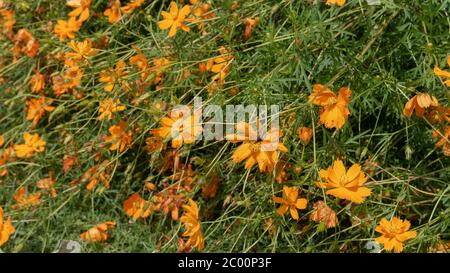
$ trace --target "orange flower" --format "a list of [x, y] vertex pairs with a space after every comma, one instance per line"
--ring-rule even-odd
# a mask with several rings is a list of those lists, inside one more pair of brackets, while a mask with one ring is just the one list
[[158, 84], [162, 82], [163, 73], [167, 68], [171, 62], [166, 58], [155, 58], [153, 61], [153, 65], [154, 65], [151, 69], [151, 71], [155, 73], [155, 77], [153, 81], [154, 84]]
[[68, 0], [65, 4], [69, 6], [74, 9], [69, 13], [69, 17], [78, 17], [77, 20], [81, 23], [87, 20], [89, 16], [90, 13], [89, 9], [91, 4], [91, 0]]
[[69, 43], [69, 47], [75, 52], [71, 52], [65, 53], [65, 59], [78, 60], [76, 61], [84, 59], [87, 60], [98, 52], [96, 51], [98, 50], [92, 49], [92, 41], [89, 39], [87, 39], [82, 42], [76, 42], [72, 39]]
[[13, 32], [13, 26], [14, 26], [16, 22], [15, 17], [15, 12], [12, 10], [8, 10], [1, 7], [0, 8], [0, 16], [3, 17], [1, 21], [0, 21], [3, 27], [3, 33], [5, 33], [7, 37], [12, 37], [14, 33]]
[[80, 235], [81, 240], [88, 242], [99, 242], [106, 241], [108, 238], [108, 230], [114, 229], [116, 225], [117, 224], [113, 221], [106, 221], [91, 228], [85, 232], [81, 234]]
[[214, 63], [211, 68], [211, 71], [217, 74], [212, 77], [212, 81], [218, 80], [220, 85], [223, 85], [225, 82], [225, 78], [229, 73], [230, 69], [230, 65], [233, 60], [233, 56], [222, 46], [218, 49], [221, 55], [218, 57], [214, 58]]
[[63, 168], [64, 174], [67, 174], [73, 166], [77, 163], [78, 163], [78, 159], [77, 156], [73, 155], [65, 155], [63, 158]]
[[202, 34], [206, 34], [205, 28], [206, 24], [205, 24], [204, 20], [213, 19], [211, 18], [217, 17], [216, 16], [215, 12], [211, 11], [211, 5], [207, 4], [208, 3], [203, 3], [191, 0], [190, 3], [195, 6], [192, 8], [193, 12], [192, 13], [194, 17], [193, 19], [193, 17], [186, 19], [186, 21], [190, 21], [195, 23], [198, 24], [199, 29], [202, 31]]
[[100, 180], [107, 190], [111, 186], [109, 185], [110, 177], [109, 173], [112, 168], [112, 165], [108, 162], [110, 161], [105, 160], [99, 165], [98, 166], [94, 166], [84, 173], [81, 178], [81, 183], [88, 182], [89, 182], [86, 186], [87, 191], [88, 190], [92, 190], [98, 183]]
[[25, 187], [20, 187], [13, 196], [16, 202], [12, 207], [14, 210], [24, 208], [24, 207], [35, 206], [41, 203], [41, 198], [40, 200], [41, 193], [38, 192], [30, 194], [27, 191]]
[[194, 16], [199, 18], [208, 19], [215, 17], [215, 13], [214, 12], [210, 12], [211, 7], [209, 4], [203, 3], [200, 1], [194, 0], [190, 0], [190, 4], [194, 5], [193, 12], [192, 12]]
[[4, 139], [3, 135], [0, 135], [0, 147], [2, 147], [4, 143]]
[[11, 219], [9, 215], [6, 221], [4, 219], [4, 212], [2, 207], [0, 207], [0, 247], [6, 243], [9, 239], [12, 234], [15, 233], [15, 229], [11, 223]]
[[115, 0], [110, 6], [109, 8], [104, 11], [104, 15], [108, 17], [108, 22], [110, 23], [114, 23], [118, 22], [121, 18], [121, 4], [119, 0]]
[[283, 182], [287, 181], [287, 174], [285, 169], [286, 167], [290, 168], [291, 167], [290, 164], [286, 163], [287, 162], [278, 161], [275, 167], [275, 181], [279, 183], [283, 183]]
[[288, 151], [286, 147], [283, 143], [279, 143], [277, 136], [282, 136], [278, 129], [272, 129], [267, 132], [265, 136], [258, 136], [258, 124], [256, 132], [250, 124], [243, 122], [236, 124], [237, 134], [227, 135], [226, 139], [232, 142], [243, 142], [234, 152], [231, 159], [236, 163], [240, 163], [241, 161], [246, 160], [245, 167], [248, 171], [256, 164], [258, 164], [260, 172], [272, 172], [278, 160], [279, 153]]
[[21, 53], [23, 53], [27, 56], [32, 58], [33, 57], [37, 54], [40, 46], [39, 42], [35, 39], [29, 31], [25, 29], [20, 29], [16, 34], [13, 40], [14, 40], [14, 46], [13, 51], [15, 56], [17, 56]]
[[307, 145], [310, 141], [313, 133], [313, 129], [311, 128], [305, 127], [301, 127], [297, 129], [297, 133], [303, 145]]
[[105, 118], [109, 120], [112, 119], [112, 115], [113, 113], [125, 110], [125, 106], [121, 105], [120, 106], [120, 101], [121, 100], [117, 99], [115, 101], [112, 99], [104, 99], [106, 100], [100, 102], [100, 106], [99, 111], [101, 113], [99, 117], [97, 118], [100, 120], [104, 120]]
[[74, 17], [70, 17], [68, 21], [62, 20], [58, 20], [56, 25], [55, 26], [54, 31], [55, 33], [59, 38], [61, 42], [67, 38], [74, 39], [75, 37], [74, 33], [79, 31], [79, 30], [81, 26], [81, 22], [75, 19], [77, 18]]
[[185, 144], [193, 144], [195, 141], [195, 137], [202, 133], [202, 128], [200, 122], [200, 116], [197, 110], [193, 115], [190, 113], [186, 113], [186, 114], [181, 111], [171, 111], [169, 114], [161, 119], [160, 123], [162, 127], [152, 130], [152, 134], [159, 137], [165, 139], [170, 137], [172, 139], [171, 143], [173, 148], [178, 148]]
[[0, 152], [0, 178], [8, 174], [8, 169], [5, 167], [1, 168], [4, 165], [11, 159], [14, 153], [14, 149], [11, 147], [9, 147]]
[[323, 188], [332, 188], [325, 193], [336, 197], [348, 200], [355, 203], [362, 203], [366, 197], [371, 194], [371, 190], [368, 188], [363, 186], [367, 180], [367, 176], [361, 171], [361, 166], [358, 164], [353, 164], [347, 172], [342, 160], [337, 160], [326, 170], [322, 169], [319, 174], [323, 181], [327, 181], [324, 183], [320, 182], [316, 182], [316, 186]]
[[438, 103], [437, 99], [433, 96], [427, 93], [419, 93], [410, 99], [405, 105], [403, 112], [406, 117], [410, 118], [413, 112], [415, 111], [417, 117], [423, 117], [427, 108], [433, 107], [437, 107]]
[[83, 71], [77, 66], [70, 66], [69, 68], [68, 66], [67, 72], [63, 75], [64, 79], [66, 88], [74, 88], [79, 86], [83, 75]]
[[152, 208], [151, 204], [147, 201], [140, 197], [139, 192], [138, 194], [137, 192], [132, 195], [124, 202], [123, 207], [124, 210], [127, 215], [127, 216], [131, 217], [135, 220], [139, 219], [140, 218], [146, 218], [150, 216], [152, 209]]
[[447, 126], [444, 133], [442, 135], [441, 132], [437, 130], [433, 131], [432, 136], [434, 138], [438, 138], [439, 140], [435, 143], [435, 147], [437, 148], [441, 148], [445, 156], [450, 156], [450, 126]]
[[113, 90], [116, 85], [120, 85], [123, 91], [128, 91], [129, 89], [128, 83], [125, 80], [126, 76], [128, 75], [128, 71], [126, 69], [126, 64], [124, 60], [120, 60], [115, 66], [115, 69], [104, 70], [100, 72], [100, 77], [99, 81], [103, 83], [107, 83], [104, 88], [105, 91], [110, 92]]
[[213, 81], [212, 85], [215, 85], [215, 82], [217, 79], [222, 87], [225, 82], [225, 78], [229, 73], [231, 64], [233, 60], [233, 56], [229, 54], [228, 49], [227, 51], [222, 45], [219, 49], [220, 55], [213, 59], [211, 59], [204, 63], [199, 64], [199, 68], [201, 72], [211, 71], [216, 74], [211, 78]]
[[245, 18], [244, 23], [245, 23], [244, 38], [246, 40], [248, 40], [251, 36], [253, 27], [254, 27], [258, 24], [259, 20], [259, 17], [254, 17], [256, 18]]
[[150, 66], [147, 59], [140, 49], [135, 47], [135, 49], [137, 52], [137, 54], [131, 57], [129, 61], [131, 65], [136, 65], [138, 69], [141, 73], [141, 78], [142, 80], [146, 80], [149, 74]]
[[30, 87], [32, 91], [32, 93], [38, 93], [41, 91], [45, 88], [45, 78], [43, 74], [36, 70], [36, 72], [31, 78], [30, 83]]
[[190, 237], [186, 243], [187, 246], [191, 248], [197, 247], [200, 252], [204, 247], [204, 243], [205, 245], [204, 239], [199, 220], [199, 209], [196, 203], [191, 199], [189, 199], [189, 205], [182, 205], [185, 213], [179, 220], [185, 225], [186, 231], [181, 235], [184, 237]]
[[[436, 75], [441, 78], [446, 78], [446, 80], [444, 82], [445, 85], [449, 87], [450, 87], [450, 72], [443, 70], [442, 70], [437, 66], [435, 66], [433, 72], [434, 70], [435, 75]], [[447, 59], [448, 66], [450, 67], [450, 56], [448, 56]]]
[[57, 182], [51, 177], [53, 176], [53, 172], [50, 172], [49, 177], [42, 179], [37, 182], [37, 187], [40, 189], [49, 191], [51, 195], [53, 198], [57, 197], [57, 192], [55, 188], [54, 189], [54, 184]]
[[283, 193], [282, 198], [273, 196], [273, 201], [281, 205], [276, 212], [280, 215], [284, 215], [289, 209], [292, 219], [296, 220], [300, 219], [297, 211], [299, 209], [305, 209], [307, 205], [307, 200], [303, 198], [298, 198], [299, 190], [297, 187], [293, 187], [283, 186]]
[[132, 134], [130, 131], [126, 131], [126, 129], [128, 125], [126, 122], [122, 121], [119, 124], [111, 126], [109, 129], [109, 131], [111, 135], [109, 136], [104, 137], [105, 142], [111, 142], [112, 144], [109, 149], [112, 150], [117, 150], [119, 147], [119, 152], [123, 152], [125, 148], [131, 146], [132, 142]]
[[410, 222], [407, 220], [402, 220], [396, 217], [394, 217], [389, 221], [385, 218], [382, 219], [379, 224], [376, 228], [375, 231], [382, 234], [381, 236], [376, 238], [376, 242], [384, 245], [384, 249], [388, 251], [395, 250], [393, 251], [398, 253], [403, 251], [403, 242], [416, 237], [416, 231], [408, 231], [410, 228]]
[[172, 37], [176, 35], [178, 26], [184, 31], [189, 32], [190, 31], [189, 27], [183, 24], [186, 19], [186, 16], [191, 12], [191, 7], [188, 5], [183, 6], [181, 10], [179, 10], [176, 3], [173, 0], [170, 4], [170, 8], [169, 12], [163, 11], [162, 10], [161, 14], [164, 19], [158, 22], [158, 25], [161, 30], [170, 29], [167, 37]]
[[24, 138], [25, 144], [22, 144], [18, 145], [18, 144], [14, 145], [15, 152], [17, 157], [22, 158], [31, 157], [35, 152], [39, 153], [44, 152], [46, 142], [40, 138], [41, 137], [37, 134], [31, 134], [27, 132], [24, 133]]
[[156, 185], [150, 182], [146, 182], [144, 186], [146, 190], [147, 189], [149, 191], [155, 191], [156, 189]]
[[62, 75], [58, 75], [52, 78], [53, 83], [53, 87], [54, 93], [56, 96], [60, 96], [66, 93], [70, 90], [80, 86], [83, 75], [83, 71], [77, 66], [75, 64], [71, 64], [71, 66], [66, 66], [66, 70]]
[[57, 96], [60, 96], [68, 92], [69, 90], [69, 88], [65, 85], [63, 76], [59, 75], [52, 77], [52, 81], [54, 94]]
[[437, 124], [445, 121], [449, 123], [450, 123], [450, 108], [448, 108], [441, 106], [430, 107], [429, 110], [425, 112], [425, 117], [430, 123], [435, 124]]
[[126, 13], [124, 14], [129, 14], [131, 13], [137, 8], [143, 4], [145, 0], [131, 0], [128, 4], [120, 8], [122, 12]]
[[156, 151], [161, 151], [164, 147], [163, 139], [160, 137], [156, 136], [153, 136], [146, 138], [146, 151], [150, 153]]
[[335, 128], [339, 129], [343, 127], [350, 113], [348, 107], [349, 102], [352, 91], [347, 87], [342, 87], [339, 91], [337, 95], [328, 88], [320, 84], [315, 84], [313, 87], [313, 91], [308, 99], [311, 104], [317, 105], [322, 107], [320, 114], [320, 122], [328, 128]]
[[326, 3], [328, 5], [334, 5], [343, 6], [345, 4], [346, 0], [327, 0]]
[[54, 111], [55, 107], [49, 105], [52, 103], [52, 99], [50, 99], [43, 97], [38, 98], [40, 99], [35, 99], [33, 98], [27, 101], [26, 102], [27, 108], [27, 112], [26, 119], [30, 121], [32, 121], [32, 127], [34, 128], [45, 113], [46, 111], [49, 112]]
[[328, 207], [322, 200], [315, 202], [313, 206], [313, 211], [311, 215], [310, 216], [310, 220], [314, 221], [315, 222], [323, 222], [327, 228], [332, 228], [336, 226], [337, 220], [337, 219], [335, 211]]

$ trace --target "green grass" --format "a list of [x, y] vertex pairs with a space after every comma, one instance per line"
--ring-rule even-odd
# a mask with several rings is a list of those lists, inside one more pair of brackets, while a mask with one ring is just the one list
[[[229, 11], [233, 1], [208, 1], [218, 16], [206, 23], [207, 35], [202, 36], [193, 24], [189, 33], [179, 31], [174, 39], [167, 38], [167, 31], [160, 31], [155, 23], [161, 19], [160, 12], [168, 9], [169, 1], [148, 1], [120, 23], [110, 25], [102, 14], [109, 1], [93, 1], [91, 13], [95, 12], [76, 35], [78, 41], [109, 36], [109, 44], [94, 57], [91, 65], [86, 67], [81, 89], [85, 97], [77, 98], [71, 95], [55, 97], [48, 80], [45, 95], [54, 99], [55, 111], [46, 114], [34, 130], [25, 118], [25, 101], [33, 96], [28, 84], [36, 64], [48, 76], [61, 70], [63, 64], [51, 57], [60, 51], [68, 51], [67, 40], [62, 42], [41, 28], [49, 22], [67, 18], [69, 8], [48, 0], [36, 1], [13, 1], [17, 20], [15, 30], [26, 27], [41, 43], [39, 56], [33, 59], [24, 56], [12, 64], [11, 41], [5, 38], [0, 41], [0, 77], [4, 79], [0, 87], [0, 132], [5, 138], [5, 147], [23, 141], [22, 134], [31, 130], [40, 134], [47, 142], [45, 153], [5, 164], [10, 174], [0, 178], [0, 205], [12, 219], [17, 232], [0, 248], [6, 252], [54, 252], [62, 240], [79, 240], [80, 233], [103, 221], [116, 220], [117, 226], [107, 243], [82, 244], [82, 252], [176, 252], [178, 238], [184, 230], [182, 224], [161, 213], [154, 213], [147, 219], [132, 223], [122, 209], [123, 202], [136, 190], [147, 199], [153, 194], [142, 190], [145, 181], [152, 181], [161, 191], [164, 181], [172, 179], [170, 172], [162, 172], [163, 155], [157, 152], [150, 154], [145, 151], [145, 140], [163, 115], [153, 104], [162, 101], [172, 106], [178, 103], [189, 104], [197, 94], [210, 104], [274, 104], [282, 106], [281, 127], [284, 133], [283, 140], [289, 151], [280, 159], [304, 170], [298, 174], [292, 169], [287, 170], [288, 180], [283, 184], [302, 188], [301, 197], [308, 198], [308, 208], [299, 212], [301, 217], [299, 221], [277, 215], [271, 196], [280, 195], [282, 187], [271, 174], [261, 174], [255, 167], [248, 173], [241, 164], [234, 164], [230, 157], [237, 145], [225, 142], [202, 142], [183, 146], [179, 151], [182, 162], [192, 162], [197, 184], [188, 195], [199, 203], [206, 246], [203, 252], [366, 252], [365, 244], [379, 235], [374, 230], [380, 219], [394, 215], [409, 220], [418, 237], [406, 242], [406, 252], [425, 252], [440, 239], [447, 242], [450, 238], [450, 160], [435, 148], [431, 133], [435, 126], [415, 117], [408, 119], [401, 113], [405, 103], [418, 92], [428, 92], [438, 98], [441, 105], [449, 107], [450, 90], [431, 71], [436, 64], [443, 68], [450, 49], [450, 0], [382, 0], [382, 5], [370, 6], [364, 0], [349, 0], [343, 8], [326, 6], [323, 1], [271, 0], [240, 1], [236, 11]], [[111, 67], [120, 59], [127, 59], [136, 53], [132, 45], [138, 46], [149, 60], [165, 56], [174, 61], [165, 74], [162, 89], [147, 88], [135, 104], [135, 92], [107, 94], [98, 80], [100, 71]], [[368, 178], [372, 195], [361, 205], [340, 202], [314, 185], [320, 169], [326, 169], [337, 157], [344, 158], [346, 166], [371, 160], [380, 164]], [[98, 149], [110, 127], [122, 118], [139, 130], [134, 133], [133, 147], [120, 153], [101, 148], [101, 161], [108, 159], [113, 167], [110, 190], [87, 191], [84, 186], [71, 187], [70, 182], [79, 178], [96, 163], [89, 148]], [[349, 108], [351, 114], [341, 131], [330, 130], [318, 125], [318, 108], [308, 103], [307, 98], [316, 83], [326, 84], [334, 90], [348, 85], [353, 91]], [[205, 86], [206, 78], [195, 72], [199, 63], [217, 56], [220, 45], [230, 49], [235, 58], [223, 89], [210, 96]], [[23, 210], [12, 210], [14, 191], [25, 184], [30, 192], [36, 191], [36, 181], [48, 176], [50, 170], [54, 171], [59, 195], [55, 200], [44, 194], [42, 206]], [[323, 231], [317, 223], [309, 221], [313, 202], [322, 198], [336, 211], [339, 222], [337, 227]], [[106, 97], [118, 97], [127, 108], [109, 121], [97, 121], [98, 102]], [[217, 196], [209, 201], [200, 196], [201, 184], [217, 173], [221, 182]], [[304, 148], [295, 132], [300, 125], [316, 128], [312, 142]], [[244, 41], [242, 18], [259, 16], [260, 20], [249, 40]], [[62, 170], [62, 158], [68, 154], [76, 154], [79, 162], [66, 175]], [[272, 239], [264, 224], [271, 217], [277, 228]], [[187, 79], [180, 81], [184, 68], [191, 72]], [[39, 6], [46, 9], [41, 15], [35, 12]], [[238, 88], [238, 95], [230, 95], [231, 88]], [[290, 114], [296, 114], [294, 122], [288, 122]], [[131, 73], [131, 79], [138, 79], [138, 73]]]

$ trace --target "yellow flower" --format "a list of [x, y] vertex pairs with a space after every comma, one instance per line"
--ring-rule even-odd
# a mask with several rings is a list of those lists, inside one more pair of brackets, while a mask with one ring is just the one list
[[109, 136], [104, 137], [105, 142], [111, 142], [112, 144], [109, 149], [111, 150], [115, 150], [119, 148], [119, 152], [123, 152], [125, 148], [130, 146], [132, 143], [132, 136], [131, 132], [127, 131], [126, 130], [126, 129], [128, 125], [126, 122], [122, 121], [119, 124], [111, 126], [109, 129], [109, 131], [111, 135]]
[[283, 193], [282, 198], [273, 196], [273, 202], [281, 204], [277, 211], [278, 215], [284, 215], [289, 209], [291, 217], [295, 220], [299, 220], [299, 216], [297, 210], [300, 209], [305, 209], [307, 205], [307, 200], [303, 198], [298, 198], [299, 190], [297, 187], [293, 187], [283, 186]]
[[227, 135], [226, 139], [232, 142], [243, 142], [234, 152], [231, 159], [236, 163], [240, 163], [241, 161], [246, 160], [245, 167], [248, 171], [256, 164], [258, 164], [260, 172], [264, 173], [273, 171], [278, 159], [280, 152], [286, 152], [288, 151], [286, 147], [283, 143], [278, 143], [278, 139], [277, 136], [281, 136], [281, 133], [276, 129], [272, 129], [267, 132], [265, 136], [258, 136], [258, 130], [255, 131], [252, 126], [244, 122], [240, 122], [235, 126], [239, 134]]
[[121, 18], [121, 4], [119, 0], [115, 0], [109, 8], [104, 11], [104, 15], [108, 17], [108, 22], [110, 23], [114, 23], [118, 22]]
[[[445, 85], [449, 87], [450, 87], [450, 72], [443, 70], [442, 70], [437, 66], [435, 66], [433, 72], [434, 70], [435, 75], [436, 75], [441, 78], [446, 78], [446, 80], [444, 82]], [[448, 66], [450, 67], [450, 56], [448, 56], [447, 59]]]
[[339, 129], [343, 127], [350, 113], [348, 107], [349, 102], [352, 91], [346, 87], [342, 87], [339, 91], [337, 95], [327, 87], [320, 84], [315, 84], [313, 87], [313, 91], [308, 99], [311, 104], [317, 105], [322, 107], [320, 114], [320, 122], [325, 125], [326, 128], [335, 128]]
[[395, 250], [393, 251], [398, 253], [403, 251], [403, 242], [416, 237], [416, 231], [408, 231], [410, 228], [410, 222], [407, 220], [402, 220], [396, 217], [394, 217], [389, 221], [385, 218], [382, 219], [379, 224], [374, 230], [382, 234], [381, 236], [376, 238], [376, 242], [384, 245], [384, 249], [388, 251]]
[[345, 4], [346, 0], [327, 0], [326, 3], [328, 5], [334, 5], [343, 6]]
[[437, 99], [433, 96], [427, 93], [419, 93], [410, 99], [405, 105], [403, 112], [406, 117], [410, 118], [413, 112], [415, 111], [417, 117], [423, 117], [427, 108], [433, 107], [437, 107], [438, 103]]
[[181, 216], [180, 221], [185, 225], [186, 231], [181, 235], [185, 237], [189, 237], [188, 241], [186, 242], [186, 246], [191, 248], [196, 247], [199, 251], [203, 249], [205, 244], [201, 227], [199, 220], [199, 209], [196, 203], [191, 199], [189, 199], [189, 205], [182, 205], [185, 212], [183, 216]]
[[65, 58], [67, 59], [76, 60], [89, 59], [89, 58], [97, 53], [97, 50], [93, 49], [92, 48], [92, 44], [91, 40], [87, 39], [82, 42], [76, 42], [72, 39], [69, 43], [69, 47], [75, 52], [69, 52], [65, 53]]
[[124, 14], [129, 14], [131, 13], [137, 8], [143, 4], [145, 0], [131, 0], [128, 4], [120, 8], [122, 12], [126, 13]]
[[74, 39], [75, 37], [74, 33], [79, 31], [79, 30], [81, 26], [81, 22], [76, 20], [74, 17], [70, 17], [68, 21], [62, 20], [58, 20], [56, 25], [55, 26], [54, 31], [62, 42], [64, 40], [67, 38]]
[[11, 223], [11, 220], [10, 215], [5, 222], [4, 217], [4, 212], [2, 207], [0, 207], [0, 247], [7, 242], [12, 234], [15, 233], [15, 229]]
[[363, 186], [367, 180], [367, 176], [361, 171], [361, 166], [357, 164], [352, 165], [347, 172], [342, 160], [337, 160], [326, 170], [320, 170], [320, 176], [326, 183], [316, 182], [316, 186], [323, 188], [332, 188], [326, 191], [327, 194], [332, 195], [338, 198], [345, 199], [355, 203], [362, 203], [366, 197], [371, 194], [371, 190], [368, 188]]
[[125, 80], [128, 74], [128, 72], [126, 69], [126, 64], [124, 60], [120, 60], [116, 65], [114, 70], [110, 69], [108, 70], [104, 70], [100, 72], [100, 77], [99, 81], [103, 83], [107, 83], [104, 88], [105, 91], [110, 92], [113, 90], [116, 85], [117, 85], [121, 86], [122, 90], [127, 91], [129, 90], [129, 86], [127, 82]]
[[113, 229], [115, 228], [116, 224], [114, 221], [107, 221], [105, 222], [97, 225], [91, 228], [85, 232], [81, 234], [80, 235], [81, 240], [88, 242], [99, 242], [106, 241], [108, 238], [108, 230]]
[[52, 106], [49, 105], [52, 103], [52, 99], [50, 99], [43, 97], [38, 98], [40, 99], [35, 99], [33, 98], [27, 101], [26, 102], [27, 108], [27, 112], [26, 119], [30, 121], [32, 121], [32, 127], [34, 128], [45, 113], [47, 110], [47, 112], [51, 112], [56, 108]]
[[27, 132], [24, 133], [24, 138], [25, 144], [22, 144], [18, 145], [18, 144], [14, 145], [15, 152], [17, 157], [21, 158], [30, 157], [36, 152], [39, 153], [44, 152], [46, 142], [40, 138], [40, 137], [37, 133], [35, 134], [31, 134]]
[[220, 85], [221, 85], [222, 87], [225, 82], [225, 77], [229, 74], [230, 70], [230, 65], [233, 61], [233, 57], [222, 45], [219, 49], [219, 51], [221, 55], [215, 58], [214, 59], [214, 63], [211, 67], [211, 71], [217, 74], [212, 77], [212, 81], [218, 80]]
[[161, 119], [160, 123], [162, 127], [152, 130], [152, 134], [161, 138], [165, 139], [170, 137], [172, 139], [171, 142], [173, 148], [178, 148], [185, 144], [193, 144], [195, 141], [195, 137], [202, 133], [202, 128], [200, 122], [200, 116], [198, 110], [193, 114], [188, 114], [184, 115], [183, 111], [172, 111], [166, 116]]
[[91, 0], [68, 0], [65, 4], [69, 6], [74, 9], [69, 13], [69, 17], [78, 17], [77, 21], [82, 22], [83, 22], [87, 20], [89, 16], [90, 12], [89, 9], [91, 4]]
[[190, 13], [191, 7], [188, 5], [183, 6], [181, 10], [179, 10], [176, 3], [173, 0], [170, 4], [170, 8], [169, 12], [164, 11], [160, 12], [164, 19], [158, 22], [158, 25], [161, 30], [170, 29], [168, 35], [170, 37], [176, 36], [175, 35], [179, 26], [183, 31], [188, 32], [190, 31], [189, 27], [183, 24], [186, 19], [186, 16]]
[[118, 99], [114, 100], [110, 98], [100, 102], [100, 106], [99, 111], [101, 113], [99, 117], [97, 118], [100, 120], [104, 120], [105, 118], [109, 120], [112, 119], [112, 115], [113, 113], [125, 110], [125, 106], [121, 105], [120, 104], [120, 100]]

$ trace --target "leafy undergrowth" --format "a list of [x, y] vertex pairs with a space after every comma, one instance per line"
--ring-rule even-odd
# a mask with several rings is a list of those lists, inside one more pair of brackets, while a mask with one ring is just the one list
[[[384, 251], [427, 252], [445, 251], [450, 239], [450, 140], [450, 72], [450, 4], [449, 0], [409, 1], [382, 0], [370, 6], [366, 0], [326, 1], [313, 0], [197, 1], [67, 1], [67, 5], [48, 0], [0, 1], [0, 21], [3, 30], [0, 42], [0, 209], [0, 248], [6, 252], [53, 252], [66, 240], [79, 241], [83, 252], [165, 252], [188, 251], [219, 252], [359, 252]], [[203, 98], [203, 105], [279, 105], [281, 144], [272, 153], [261, 150], [261, 141], [199, 140], [194, 143], [188, 138], [170, 139], [166, 133], [178, 116], [169, 114], [176, 104], [192, 105], [195, 96]]]

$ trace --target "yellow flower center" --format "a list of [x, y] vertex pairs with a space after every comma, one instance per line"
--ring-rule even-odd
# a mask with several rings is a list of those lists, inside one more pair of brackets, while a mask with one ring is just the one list
[[345, 186], [348, 181], [347, 182], [347, 177], [345, 173], [344, 175], [342, 175], [339, 181], [339, 183], [341, 186]]

